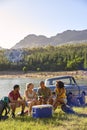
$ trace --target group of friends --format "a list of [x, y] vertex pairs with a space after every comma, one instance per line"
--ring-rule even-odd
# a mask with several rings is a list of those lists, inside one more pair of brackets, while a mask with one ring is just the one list
[[[63, 105], [68, 105], [71, 107], [74, 106], [78, 106], [83, 105], [84, 107], [85, 101], [85, 93], [83, 92], [81, 97], [77, 98], [70, 92], [66, 97], [66, 90], [64, 86], [64, 83], [61, 81], [56, 81], [56, 87], [53, 93], [50, 89], [51, 88], [46, 87], [44, 81], [41, 81], [40, 83], [40, 87], [39, 87], [37, 92], [34, 91], [34, 84], [32, 83], [27, 83], [26, 86], [26, 91], [25, 89], [24, 94], [23, 98], [20, 94], [19, 89], [20, 91], [20, 86], [18, 85], [14, 85], [13, 89], [8, 95], [9, 101], [10, 101], [9, 105], [12, 111], [11, 114], [14, 119], [15, 115], [16, 108], [21, 106], [22, 107], [20, 115], [24, 115], [25, 108], [27, 105], [28, 109], [28, 115], [30, 116], [32, 113], [32, 107], [36, 105], [49, 104], [51, 104], [52, 105], [54, 110], [56, 110], [56, 108], [60, 105], [62, 105], [64, 106], [64, 109], [69, 108]], [[70, 108], [68, 109], [72, 110]]]
[[11, 112], [12, 117], [13, 117], [14, 119], [15, 115], [16, 108], [21, 106], [22, 107], [20, 115], [22, 115], [20, 116], [24, 115], [25, 108], [27, 105], [28, 109], [28, 115], [30, 116], [32, 112], [32, 106], [46, 104], [50, 104], [52, 105], [54, 110], [56, 109], [58, 105], [63, 104], [67, 103], [66, 102], [66, 91], [64, 87], [64, 83], [61, 81], [56, 81], [56, 87], [54, 92], [52, 93], [50, 89], [47, 87], [45, 85], [44, 81], [41, 81], [40, 84], [40, 86], [37, 92], [34, 91], [34, 84], [32, 83], [27, 83], [26, 86], [26, 90], [24, 92], [24, 96], [22, 97], [19, 91], [20, 90], [20, 86], [18, 85], [14, 85], [13, 89], [8, 95], [9, 101], [10, 101], [9, 105], [12, 111]]

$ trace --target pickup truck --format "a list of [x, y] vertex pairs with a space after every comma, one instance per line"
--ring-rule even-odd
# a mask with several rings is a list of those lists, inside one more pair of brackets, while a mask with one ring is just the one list
[[45, 86], [50, 88], [52, 92], [53, 92], [56, 86], [55, 87], [56, 81], [58, 81], [59, 80], [63, 82], [66, 90], [66, 94], [70, 93], [68, 92], [72, 92], [72, 95], [73, 93], [76, 97], [80, 97], [83, 91], [84, 92], [85, 92], [87, 96], [87, 86], [82, 85], [78, 85], [74, 77], [70, 76], [58, 76], [60, 77], [55, 77], [46, 79], [45, 82]]

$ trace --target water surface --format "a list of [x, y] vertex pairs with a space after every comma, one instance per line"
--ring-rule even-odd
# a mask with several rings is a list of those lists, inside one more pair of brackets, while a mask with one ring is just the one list
[[9, 78], [3, 79], [5, 78], [0, 78], [0, 97], [5, 96], [7, 96], [10, 91], [12, 90], [14, 85], [16, 84], [20, 85], [20, 91], [23, 96], [24, 91], [26, 88], [26, 83], [33, 83], [35, 87], [39, 87], [39, 84], [41, 80], [45, 80], [44, 79], [34, 78]]

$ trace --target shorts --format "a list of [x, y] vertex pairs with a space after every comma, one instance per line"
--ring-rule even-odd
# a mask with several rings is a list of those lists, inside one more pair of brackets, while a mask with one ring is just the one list
[[32, 101], [26, 101], [26, 105], [28, 108], [29, 105]]

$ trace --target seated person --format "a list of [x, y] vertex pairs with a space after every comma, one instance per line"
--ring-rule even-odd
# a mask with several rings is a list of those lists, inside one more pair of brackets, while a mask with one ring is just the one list
[[78, 98], [73, 95], [72, 92], [69, 92], [67, 96], [67, 105], [72, 106], [70, 107], [75, 106], [80, 106], [80, 102], [79, 102]]
[[54, 90], [52, 93], [52, 98], [54, 102], [56, 98], [56, 94]]
[[[8, 98], [9, 96], [10, 103], [9, 104], [12, 110], [12, 118], [16, 117], [15, 116], [15, 112], [16, 108], [22, 106], [22, 110], [20, 115], [24, 115], [25, 103], [25, 102], [21, 96], [19, 92], [20, 88], [19, 85], [14, 85], [13, 90], [9, 93]], [[19, 99], [21, 100], [18, 100]]]
[[34, 85], [32, 83], [28, 83], [26, 86], [26, 91], [25, 89], [24, 95], [28, 108], [29, 106], [28, 115], [31, 115], [32, 106], [34, 105], [38, 105], [39, 103], [37, 99], [37, 96], [35, 91], [33, 91]]
[[56, 95], [56, 98], [53, 104], [54, 111], [56, 109], [58, 105], [65, 104], [67, 100], [66, 99], [66, 91], [64, 87], [64, 83], [61, 81], [57, 81], [56, 83], [56, 87], [55, 91]]
[[81, 106], [85, 106], [86, 101], [84, 100], [86, 100], [85, 97], [86, 93], [83, 91], [81, 95], [82, 96], [78, 98]]
[[52, 96], [51, 90], [45, 86], [44, 81], [41, 81], [40, 84], [40, 88], [38, 89], [38, 93], [40, 104], [48, 104], [46, 103], [52, 104], [53, 101]]

